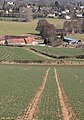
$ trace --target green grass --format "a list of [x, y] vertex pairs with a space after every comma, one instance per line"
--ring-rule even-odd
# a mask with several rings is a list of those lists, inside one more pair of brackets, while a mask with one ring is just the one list
[[63, 119], [62, 114], [60, 103], [59, 101], [58, 90], [55, 78], [54, 68], [52, 67], [51, 66], [49, 73], [46, 85], [42, 95], [41, 101], [40, 101], [37, 114], [33, 115], [37, 117], [35, 118], [38, 118], [38, 120], [62, 120]]
[[68, 37], [74, 38], [80, 40], [84, 40], [84, 34], [75, 34], [73, 35], [69, 35]]
[[34, 33], [34, 34], [39, 32], [35, 31], [35, 28], [37, 24], [37, 20], [33, 20], [32, 22], [0, 22], [0, 35], [26, 35], [30, 33]]
[[81, 119], [79, 120], [84, 120], [84, 66], [65, 66], [67, 67], [63, 66], [59, 66], [61, 67], [57, 67], [58, 74], [63, 87], [66, 94], [72, 107], [75, 112], [77, 116], [77, 118]]
[[59, 29], [59, 28], [63, 28], [63, 25], [65, 20], [63, 19], [57, 19], [51, 18], [47, 18], [45, 19], [49, 21], [48, 22], [55, 25], [55, 27]]
[[7, 117], [11, 117], [15, 119], [16, 119], [18, 115], [23, 115], [25, 111], [25, 110], [30, 102], [33, 98], [39, 87], [41, 85], [45, 75], [45, 70], [46, 72], [47, 68], [46, 66], [32, 66], [16, 65], [0, 65], [0, 119], [4, 117], [7, 118]]
[[[30, 33], [36, 34], [39, 32], [35, 31], [35, 29], [37, 25], [37, 23], [39, 19], [35, 19], [37, 20], [33, 20], [30, 22], [0, 22], [0, 35], [26, 35]], [[52, 19], [48, 18], [47, 19], [48, 21], [56, 26], [58, 27], [56, 28], [61, 28], [63, 25], [64, 20], [62, 19], [54, 19], [50, 18]]]
[[32, 47], [31, 45], [31, 47], [41, 51], [48, 52], [46, 53], [51, 54], [57, 56], [69, 56], [80, 55], [84, 55], [84, 49], [80, 48], [59, 48], [53, 47], [39, 46], [34, 46]]
[[4, 48], [4, 46], [0, 46], [0, 60], [46, 60], [46, 58], [40, 57], [37, 55], [27, 50], [23, 50], [25, 49], [18, 47], [20, 48], [16, 47], [9, 47], [5, 46]]

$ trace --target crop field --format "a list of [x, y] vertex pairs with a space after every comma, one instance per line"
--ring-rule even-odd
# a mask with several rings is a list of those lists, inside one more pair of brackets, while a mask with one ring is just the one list
[[[31, 65], [32, 66], [26, 65], [20, 65], [22, 64], [16, 65], [8, 65], [0, 64], [0, 120], [19, 120], [16, 118], [21, 117], [22, 120], [23, 120], [27, 118], [42, 120], [67, 120], [64, 118], [64, 114], [63, 107], [66, 106], [64, 100], [63, 95], [66, 95], [70, 106], [76, 115], [76, 118], [79, 118], [79, 120], [83, 120], [84, 118], [84, 92], [84, 66], [44, 66], [40, 65], [35, 66]], [[59, 79], [60, 87], [58, 84], [57, 79]], [[64, 94], [62, 94], [62, 89]], [[62, 107], [62, 103], [64, 104]], [[60, 96], [61, 94], [61, 98]]]
[[7, 46], [3, 47], [5, 46], [0, 46], [0, 60], [44, 60], [47, 58], [44, 58], [40, 56], [40, 57], [37, 55], [28, 50], [22, 49], [24, 48], [16, 47], [9, 47]]
[[26, 108], [29, 102], [31, 101], [43, 80], [43, 78], [45, 75], [45, 74], [47, 67], [45, 66], [32, 66], [16, 65], [0, 65], [0, 119], [1, 120], [1, 118], [7, 118], [16, 119], [18, 115], [23, 115]]
[[[35, 29], [37, 25], [37, 22], [40, 20], [38, 19], [34, 20], [30, 21], [32, 22], [0, 22], [0, 35], [22, 35], [33, 34], [37, 34], [38, 33]], [[53, 24], [59, 28], [62, 28], [63, 26], [64, 20], [62, 19], [54, 19], [50, 18], [52, 19], [48, 18], [47, 19], [48, 21]]]
[[42, 95], [42, 97], [38, 108], [38, 112], [33, 116], [39, 119], [37, 120], [62, 120], [63, 119], [62, 112], [59, 99], [58, 91], [56, 81], [54, 75], [55, 77], [54, 69], [52, 66], [51, 69], [50, 69], [46, 85]]
[[62, 83], [62, 87], [63, 87], [65, 92], [68, 97], [70, 104], [75, 112], [77, 116], [78, 119], [80, 120], [84, 120], [84, 66], [59, 66], [61, 67], [57, 67], [57, 69], [60, 81]]
[[80, 48], [57, 48], [53, 47], [41, 46], [30, 46], [33, 48], [37, 49], [37, 50], [45, 52], [56, 56], [69, 56], [80, 55], [84, 55], [84, 49]]

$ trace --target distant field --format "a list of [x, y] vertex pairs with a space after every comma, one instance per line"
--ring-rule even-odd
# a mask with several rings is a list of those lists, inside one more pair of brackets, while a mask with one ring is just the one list
[[63, 19], [59, 19], [47, 18], [48, 22], [49, 22], [55, 25], [57, 29], [58, 28], [63, 28], [63, 25], [65, 20]]
[[40, 46], [31, 46], [31, 47], [36, 49], [40, 51], [43, 51], [49, 54], [51, 54], [57, 56], [67, 56], [80, 55], [84, 55], [84, 49], [80, 48], [58, 48], [54, 47]]
[[37, 20], [35, 20], [31, 22], [0, 22], [0, 35], [27, 35], [29, 33], [37, 33], [37, 31], [35, 31], [35, 28], [37, 24]]
[[79, 40], [84, 40], [84, 34], [73, 34], [75, 35], [70, 35], [69, 37], [78, 39]]
[[58, 67], [57, 68], [57, 69], [60, 81], [62, 84], [64, 90], [66, 94], [73, 109], [76, 114], [78, 119], [80, 120], [84, 120], [84, 66], [60, 66]]
[[28, 105], [35, 95], [40, 85], [42, 84], [47, 68], [46, 66], [32, 66], [16, 65], [0, 65], [0, 120], [1, 120], [1, 118], [8, 120], [10, 119], [11, 120], [15, 120], [19, 115], [23, 115]]
[[[39, 19], [35, 19], [37, 20], [33, 20], [30, 22], [0, 22], [0, 35], [26, 35], [30, 33], [35, 34], [39, 32], [35, 31], [35, 29], [37, 25], [37, 23]], [[53, 24], [58, 28], [61, 28], [63, 25], [64, 20], [62, 19], [56, 19], [50, 18], [52, 19], [48, 18], [47, 19], [48, 21]]]
[[46, 60], [46, 58], [44, 58], [40, 56], [40, 57], [37, 55], [28, 50], [22, 49], [24, 48], [16, 47], [9, 47], [5, 46], [4, 48], [4, 46], [0, 46], [0, 60]]

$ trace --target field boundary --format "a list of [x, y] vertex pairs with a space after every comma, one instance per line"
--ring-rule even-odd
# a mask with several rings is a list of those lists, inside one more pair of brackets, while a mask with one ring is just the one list
[[25, 48], [23, 49], [30, 51], [35, 54], [41, 57], [53, 60], [55, 60], [55, 59], [46, 55], [39, 53], [41, 52], [36, 52], [36, 51], [30, 48], [31, 49]]
[[58, 66], [63, 65], [70, 65], [71, 66], [76, 65], [74, 66], [78, 65], [76, 66], [80, 65], [78, 66], [84, 65], [84, 62], [80, 62], [68, 61], [60, 61], [62, 60], [54, 61], [42, 61], [38, 60], [36, 61], [30, 60], [32, 61], [28, 60], [10, 60], [12, 61], [8, 60], [0, 60], [0, 64], [17, 64], [30, 65], [60, 65]]
[[84, 59], [84, 55], [80, 54], [82, 55], [76, 55], [70, 56], [66, 55], [68, 56], [63, 55], [57, 56], [43, 51], [38, 50], [35, 48], [30, 48], [30, 50], [31, 50], [42, 55], [44, 55], [53, 59], [63, 59], [64, 60], [66, 58], [70, 58], [68, 59], [73, 58], [80, 59]]

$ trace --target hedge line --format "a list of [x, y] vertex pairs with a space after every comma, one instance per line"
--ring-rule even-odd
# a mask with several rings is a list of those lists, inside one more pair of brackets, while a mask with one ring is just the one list
[[30, 49], [43, 55], [47, 55], [46, 56], [54, 58], [59, 59], [72, 58], [84, 59], [84, 55], [80, 55], [70, 56], [56, 56], [51, 54], [45, 53], [47, 52], [40, 51], [36, 49], [32, 48], [30, 48]]

